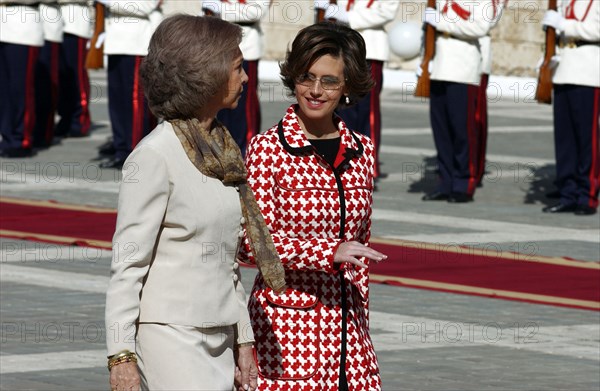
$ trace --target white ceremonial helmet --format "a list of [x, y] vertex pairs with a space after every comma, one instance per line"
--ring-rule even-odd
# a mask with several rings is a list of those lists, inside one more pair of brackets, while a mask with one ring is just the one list
[[391, 25], [388, 31], [389, 42], [391, 51], [398, 56], [405, 60], [409, 60], [414, 58], [419, 55], [421, 48], [423, 35], [422, 24], [414, 21], [398, 21]]

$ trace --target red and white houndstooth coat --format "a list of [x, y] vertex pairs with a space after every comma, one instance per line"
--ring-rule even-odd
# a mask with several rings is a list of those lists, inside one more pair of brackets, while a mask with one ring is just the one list
[[[342, 348], [346, 349], [345, 373], [350, 390], [381, 390], [381, 384], [377, 360], [368, 331], [368, 271], [346, 263], [340, 268], [333, 264], [334, 254], [340, 242], [355, 240], [366, 244], [369, 239], [373, 184], [374, 146], [368, 138], [348, 130], [341, 119], [336, 118], [341, 137], [340, 149], [333, 169], [314, 149], [301, 130], [295, 111], [295, 106], [291, 106], [279, 125], [256, 137], [250, 143], [247, 155], [248, 183], [255, 195], [286, 271], [287, 291], [279, 296], [265, 286], [261, 274], [257, 275], [250, 299], [249, 306], [256, 343], [256, 358], [259, 370], [258, 390], [292, 390], [321, 391], [338, 389]], [[245, 241], [241, 252], [243, 261], [255, 263]], [[347, 311], [344, 323], [342, 315], [343, 300]], [[346, 344], [342, 339], [342, 327], [346, 328]]]

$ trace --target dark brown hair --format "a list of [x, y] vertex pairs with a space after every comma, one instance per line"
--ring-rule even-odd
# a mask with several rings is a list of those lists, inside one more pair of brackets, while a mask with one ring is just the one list
[[202, 17], [180, 14], [165, 19], [158, 27], [151, 38], [148, 54], [141, 65], [141, 78], [150, 109], [156, 116], [166, 119], [188, 119], [194, 117], [200, 108], [204, 107], [210, 99], [227, 86], [232, 62], [238, 53], [242, 34], [241, 27], [214, 17]]
[[[294, 95], [295, 80], [307, 71], [316, 60], [325, 55], [343, 59], [345, 84], [351, 100], [350, 104], [354, 104], [360, 98], [364, 96], [373, 88], [374, 84], [369, 67], [366, 60], [366, 49], [364, 40], [359, 32], [340, 24], [329, 22], [321, 22], [302, 29], [297, 35], [292, 44], [291, 50], [287, 51], [285, 60], [280, 66], [280, 72], [283, 83], [290, 91], [290, 95]], [[345, 105], [343, 96], [339, 104]]]

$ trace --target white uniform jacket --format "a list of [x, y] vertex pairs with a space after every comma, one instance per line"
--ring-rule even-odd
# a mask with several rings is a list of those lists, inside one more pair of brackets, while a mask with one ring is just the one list
[[111, 355], [125, 349], [135, 352], [135, 322], [160, 323], [199, 327], [238, 325], [238, 342], [253, 341], [253, 336], [236, 256], [242, 235], [240, 198], [236, 188], [224, 186], [221, 181], [201, 174], [187, 156], [170, 123], [164, 121], [136, 147], [125, 163], [119, 197], [117, 225], [113, 241], [113, 255], [106, 307], [107, 353]]
[[481, 74], [491, 74], [492, 62], [492, 54], [491, 39], [490, 35], [486, 35], [486, 36], [479, 38], [479, 43], [481, 54]]
[[222, 1], [221, 19], [238, 24], [242, 27], [243, 33], [240, 49], [242, 52], [244, 60], [252, 61], [260, 59], [263, 53], [263, 34], [260, 23], [261, 19], [269, 13], [270, 0], [254, 1], [249, 0], [242, 3], [237, 0]]
[[56, 2], [51, 4], [40, 4], [40, 12], [42, 21], [44, 37], [45, 41], [57, 43], [61, 43], [63, 39], [64, 22], [62, 18], [60, 7]]
[[105, 0], [104, 2], [107, 6], [108, 15], [105, 18], [105, 28], [106, 36], [104, 49], [104, 53], [108, 55], [115, 54], [145, 56], [147, 55], [149, 43], [152, 35], [163, 18], [162, 12], [159, 7], [159, 0], [143, 0], [139, 1], [121, 0]]
[[560, 61], [553, 78], [553, 84], [569, 84], [596, 87], [600, 87], [600, 0], [563, 0], [560, 6], [560, 12], [566, 19], [564, 31], [561, 35], [560, 42], [563, 47], [560, 51]]
[[477, 1], [467, 0], [437, 0], [436, 5], [441, 15], [437, 27], [438, 35], [436, 39], [435, 52], [431, 79], [436, 80], [472, 84], [479, 84], [481, 72], [481, 55], [479, 43], [479, 38], [486, 36], [493, 25], [494, 21], [492, 14], [493, 7], [492, 0], [481, 0]]
[[58, 3], [60, 4], [62, 16], [64, 23], [64, 32], [75, 35], [79, 37], [89, 39], [92, 35], [92, 27], [94, 18], [93, 10], [88, 4], [88, 0], [59, 0]]
[[44, 35], [39, 3], [49, 3], [53, 0], [0, 0], [0, 42], [39, 47], [44, 46]]
[[[486, 36], [479, 38], [480, 49], [482, 58], [481, 73], [486, 74], [491, 74], [492, 62], [492, 55], [491, 38], [489, 32]], [[507, 0], [492, 0], [493, 13], [492, 11], [493, 22], [491, 28], [496, 27], [502, 15], [503, 10]]]
[[[340, 0], [336, 3], [347, 10], [350, 27], [360, 32], [366, 43], [367, 52], [366, 58], [370, 60], [387, 61], [389, 57], [389, 46], [388, 35], [384, 28], [386, 24], [394, 20], [399, 6], [400, 1], [392, 0], [356, 0], [352, 1], [344, 0]], [[349, 7], [347, 3], [351, 3]]]

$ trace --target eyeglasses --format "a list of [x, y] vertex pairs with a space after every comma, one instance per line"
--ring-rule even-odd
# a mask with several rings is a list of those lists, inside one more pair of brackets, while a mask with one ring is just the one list
[[344, 83], [344, 81], [334, 77], [327, 76], [320, 78], [308, 73], [306, 73], [299, 76], [295, 79], [296, 83], [303, 86], [312, 88], [316, 83], [318, 81], [324, 90], [337, 90], [341, 88]]

